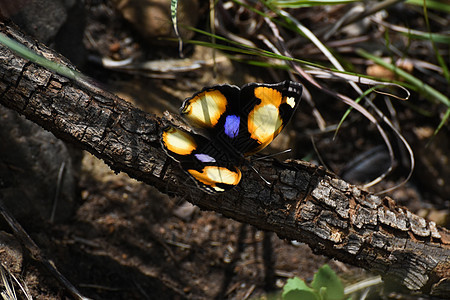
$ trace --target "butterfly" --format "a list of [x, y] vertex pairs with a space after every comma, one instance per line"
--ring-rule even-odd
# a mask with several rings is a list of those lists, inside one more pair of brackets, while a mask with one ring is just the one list
[[286, 125], [298, 107], [302, 93], [302, 85], [296, 82], [285, 81], [274, 84], [250, 83], [240, 87], [226, 84], [207, 87], [203, 89], [184, 101], [180, 109], [180, 114], [192, 129], [191, 132], [173, 125], [169, 125], [163, 128], [161, 135], [161, 144], [168, 156], [179, 162], [183, 170], [195, 181], [199, 188], [208, 193], [213, 194], [224, 192], [236, 187], [241, 180], [242, 174], [239, 168], [245, 161], [246, 157], [255, 154], [270, 144]]

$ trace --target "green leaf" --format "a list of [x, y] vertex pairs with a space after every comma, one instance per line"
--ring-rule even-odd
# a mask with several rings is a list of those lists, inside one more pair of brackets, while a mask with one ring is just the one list
[[320, 300], [322, 299], [318, 296], [316, 294], [313, 290], [309, 291], [301, 290], [293, 290], [287, 293], [283, 293], [282, 299], [285, 300]]
[[309, 287], [304, 281], [297, 277], [289, 278], [283, 289], [282, 298], [284, 300], [321, 300], [316, 291]]
[[344, 298], [344, 288], [339, 278], [333, 270], [326, 264], [320, 268], [316, 273], [314, 277], [313, 281], [311, 285], [313, 289], [317, 291], [321, 291], [321, 295], [323, 295], [323, 298], [329, 300], [339, 300]]

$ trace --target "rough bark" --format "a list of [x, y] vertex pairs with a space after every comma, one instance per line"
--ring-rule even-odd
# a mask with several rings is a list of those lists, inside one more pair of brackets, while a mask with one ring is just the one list
[[[209, 195], [202, 192], [187, 177], [165, 154], [160, 147], [159, 134], [163, 121], [157, 116], [143, 112], [117, 97], [88, 84], [70, 81], [20, 57], [0, 44], [0, 104], [17, 111], [65, 141], [70, 142], [102, 159], [115, 171], [122, 171], [174, 197], [182, 197], [204, 209], [213, 210], [233, 219], [253, 225], [261, 229], [275, 232], [281, 237], [306, 243], [316, 252], [371, 271], [381, 274], [385, 280], [394, 280], [410, 290], [444, 297], [450, 294], [450, 236], [449, 232], [397, 205], [392, 199], [373, 195], [347, 183], [321, 168], [302, 161], [293, 160], [283, 163], [264, 161], [255, 162], [255, 166], [264, 177], [274, 182], [273, 187], [267, 187], [252, 171], [244, 170], [242, 182], [232, 191], [219, 195]], [[0, 23], [0, 31], [51, 60], [70, 67], [70, 63], [53, 51], [23, 35], [8, 24]]]

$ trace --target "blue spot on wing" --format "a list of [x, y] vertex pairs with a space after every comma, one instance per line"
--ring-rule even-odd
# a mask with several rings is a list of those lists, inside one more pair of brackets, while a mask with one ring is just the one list
[[230, 115], [226, 117], [224, 128], [225, 132], [225, 134], [231, 138], [235, 138], [239, 133], [240, 117], [235, 115]]
[[195, 154], [195, 157], [199, 160], [204, 163], [209, 163], [207, 162], [212, 163], [217, 161], [212, 157], [206, 154]]

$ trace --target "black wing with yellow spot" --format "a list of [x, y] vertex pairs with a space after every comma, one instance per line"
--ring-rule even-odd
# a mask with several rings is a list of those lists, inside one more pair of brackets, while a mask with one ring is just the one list
[[241, 173], [235, 160], [223, 154], [222, 150], [211, 141], [200, 135], [194, 134], [173, 126], [168, 126], [163, 129], [161, 140], [162, 145], [167, 154], [175, 160], [179, 162], [183, 170], [194, 179], [199, 187], [203, 190], [209, 193], [218, 193], [226, 191], [236, 186], [239, 182], [241, 178]]
[[286, 125], [293, 115], [299, 105], [302, 93], [302, 85], [298, 83], [289, 81], [285, 81], [277, 84], [248, 84], [241, 89], [240, 99], [242, 107], [241, 112], [250, 140], [254, 141], [253, 146], [239, 150], [246, 156], [251, 155], [260, 151], [270, 144]]
[[216, 86], [205, 88], [191, 97], [186, 99], [180, 109], [180, 113], [187, 121], [193, 127], [203, 132], [210, 133], [215, 132], [214, 128], [218, 128], [219, 122], [224, 115], [231, 113], [232, 108], [235, 107], [239, 100], [240, 89], [236, 86], [230, 85], [216, 85]]

